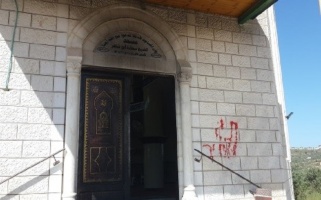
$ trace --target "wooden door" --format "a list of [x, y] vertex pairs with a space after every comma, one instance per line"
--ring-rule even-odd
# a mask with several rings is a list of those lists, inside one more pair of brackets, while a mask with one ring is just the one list
[[128, 199], [129, 191], [129, 128], [128, 130], [129, 119], [128, 110], [129, 106], [127, 94], [128, 84], [128, 78], [121, 75], [103, 75], [103, 73], [86, 72], [82, 72], [80, 118], [80, 141], [78, 171], [78, 200], [117, 200]]

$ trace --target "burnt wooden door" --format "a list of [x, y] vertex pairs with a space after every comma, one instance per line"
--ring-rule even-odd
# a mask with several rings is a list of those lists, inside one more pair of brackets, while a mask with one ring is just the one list
[[83, 71], [81, 79], [81, 94], [80, 117], [80, 135], [78, 173], [78, 200], [119, 200], [128, 199], [129, 191], [129, 137], [129, 129], [128, 131], [129, 117], [128, 110], [129, 106], [127, 94], [129, 79], [124, 75], [120, 75], [100, 73], [87, 71]]

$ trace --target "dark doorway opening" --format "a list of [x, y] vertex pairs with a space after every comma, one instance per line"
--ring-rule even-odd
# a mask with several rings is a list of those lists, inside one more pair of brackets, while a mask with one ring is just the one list
[[132, 75], [131, 82], [131, 86], [130, 143], [130, 169], [131, 175], [130, 179], [131, 183], [130, 195], [132, 200], [145, 199], [172, 200], [178, 199], [178, 181], [177, 158], [177, 143], [176, 122], [175, 99], [175, 82], [174, 77], [164, 76], [142, 75]]
[[175, 97], [175, 80], [173, 76], [168, 76], [148, 74], [142, 74], [126, 71], [105, 71], [93, 67], [82, 69], [80, 115], [80, 136], [78, 172], [78, 200], [175, 200], [179, 199], [177, 156], [177, 139]]

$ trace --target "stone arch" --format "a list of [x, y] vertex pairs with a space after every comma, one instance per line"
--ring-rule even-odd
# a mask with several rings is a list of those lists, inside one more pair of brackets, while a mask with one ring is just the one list
[[[65, 132], [65, 145], [66, 153], [64, 159], [63, 194], [63, 199], [74, 200], [77, 194], [77, 171], [78, 155], [79, 125], [80, 79], [81, 67], [84, 65], [92, 65], [108, 67], [113, 66], [113, 61], [116, 57], [117, 68], [126, 68], [135, 69], [143, 64], [143, 68], [137, 69], [143, 71], [149, 71], [175, 74], [178, 81], [176, 94], [178, 111], [178, 141], [181, 145], [182, 149], [178, 156], [179, 167], [184, 176], [180, 178], [180, 187], [184, 187], [183, 195], [183, 199], [196, 199], [195, 188], [193, 182], [193, 165], [191, 120], [190, 89], [190, 84], [192, 76], [192, 69], [190, 64], [187, 59], [187, 50], [184, 46], [175, 32], [167, 23], [157, 16], [135, 5], [115, 5], [100, 9], [90, 14], [85, 18], [73, 29], [68, 38], [67, 51], [67, 90]], [[100, 60], [99, 62], [94, 61], [94, 55], [93, 50], [100, 41], [110, 33], [114, 33], [118, 31], [131, 31], [144, 33], [158, 45], [163, 52], [166, 58], [162, 61], [158, 61], [145, 59], [137, 59], [131, 62], [122, 64], [119, 60], [126, 60], [121, 56], [114, 56], [109, 59]], [[155, 66], [153, 69], [147, 66]]]

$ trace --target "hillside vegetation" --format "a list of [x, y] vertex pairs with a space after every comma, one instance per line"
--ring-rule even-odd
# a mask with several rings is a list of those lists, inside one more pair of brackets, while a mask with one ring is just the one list
[[321, 200], [321, 164], [320, 166], [321, 158], [321, 149], [317, 150], [307, 149], [291, 149], [292, 159], [292, 172], [294, 188], [295, 196], [296, 200]]

